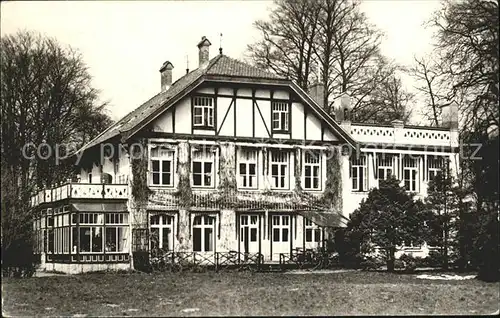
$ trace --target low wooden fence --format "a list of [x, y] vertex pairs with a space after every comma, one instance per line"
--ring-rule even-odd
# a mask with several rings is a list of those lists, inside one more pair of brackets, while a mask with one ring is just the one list
[[204, 268], [214, 269], [217, 271], [223, 269], [233, 269], [244, 270], [242, 269], [258, 270], [263, 263], [263, 255], [259, 253], [244, 253], [235, 251], [223, 252], [186, 252], [164, 251], [158, 251], [156, 252], [152, 252], [150, 258], [150, 263], [153, 271], [173, 271], [194, 270]]

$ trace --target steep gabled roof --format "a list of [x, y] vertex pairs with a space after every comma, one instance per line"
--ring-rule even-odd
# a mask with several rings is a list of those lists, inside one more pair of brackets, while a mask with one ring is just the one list
[[277, 81], [287, 84], [313, 108], [318, 112], [320, 116], [330, 125], [332, 129], [338, 133], [354, 146], [354, 141], [350, 135], [346, 132], [319, 106], [301, 89], [294, 83], [286, 78], [260, 69], [221, 54], [213, 58], [205, 68], [198, 68], [185, 75], [172, 84], [172, 85], [167, 91], [159, 93], [122, 118], [80, 149], [77, 153], [84, 151], [117, 136], [121, 136], [122, 140], [126, 140], [137, 131], [159, 115], [203, 82], [204, 77], [210, 78], [214, 76], [228, 77], [228, 81], [234, 78], [271, 81]]

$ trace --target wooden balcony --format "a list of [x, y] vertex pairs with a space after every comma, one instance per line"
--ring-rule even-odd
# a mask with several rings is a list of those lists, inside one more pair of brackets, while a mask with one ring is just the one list
[[44, 203], [50, 203], [70, 198], [75, 199], [128, 199], [128, 184], [100, 184], [78, 183], [70, 182], [51, 189], [45, 189], [40, 191], [35, 195], [31, 197], [31, 206], [34, 207]]

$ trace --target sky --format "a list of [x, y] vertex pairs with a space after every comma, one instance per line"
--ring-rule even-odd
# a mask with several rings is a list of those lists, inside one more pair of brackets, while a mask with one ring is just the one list
[[[68, 45], [80, 52], [93, 78], [93, 86], [101, 91], [101, 100], [109, 103], [107, 110], [112, 119], [118, 120], [160, 91], [160, 68], [167, 59], [174, 64], [173, 81], [185, 74], [187, 59], [190, 69], [196, 68], [198, 63], [198, 43], [204, 35], [212, 42], [210, 57], [218, 54], [221, 32], [223, 51], [226, 55], [243, 60], [247, 46], [259, 39], [259, 34], [253, 26], [254, 21], [267, 18], [272, 7], [272, 1], [249, 0], [245, 1], [205, 1], [78, 1], [31, 2], [25, 1], [1, 2], [0, 21], [1, 35], [12, 34], [19, 30], [35, 30], [47, 36], [56, 38], [62, 45]], [[440, 6], [439, 0], [365, 0], [361, 5], [369, 20], [385, 33], [381, 48], [385, 55], [403, 65], [411, 65], [414, 55], [425, 55], [431, 50], [432, 31], [422, 26]]]

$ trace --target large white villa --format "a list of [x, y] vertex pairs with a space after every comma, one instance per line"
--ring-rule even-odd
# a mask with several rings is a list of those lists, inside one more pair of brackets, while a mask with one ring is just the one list
[[72, 156], [80, 171], [77, 178], [49, 189], [44, 189], [32, 197], [31, 204], [38, 216], [34, 224], [37, 239], [36, 250], [41, 256], [41, 268], [71, 273], [110, 269], [129, 269], [134, 267], [134, 256], [159, 249], [176, 257], [192, 258], [209, 265], [227, 258], [229, 251], [241, 261], [259, 255], [262, 262], [274, 262], [298, 249], [311, 249], [321, 245], [331, 229], [344, 226], [346, 218], [355, 210], [370, 188], [377, 187], [380, 180], [394, 174], [409, 191], [425, 197], [428, 183], [449, 159], [452, 171], [456, 171], [458, 141], [456, 108], [450, 105], [445, 121], [440, 128], [407, 126], [396, 120], [391, 126], [350, 122], [350, 99], [346, 94], [339, 98], [335, 119], [325, 112], [321, 104], [322, 89], [317, 84], [307, 93], [290, 80], [238, 61], [220, 53], [213, 58], [209, 57], [210, 42], [204, 36], [199, 44], [199, 66], [172, 82], [172, 63], [166, 61], [161, 68], [161, 91], [103, 132]]

